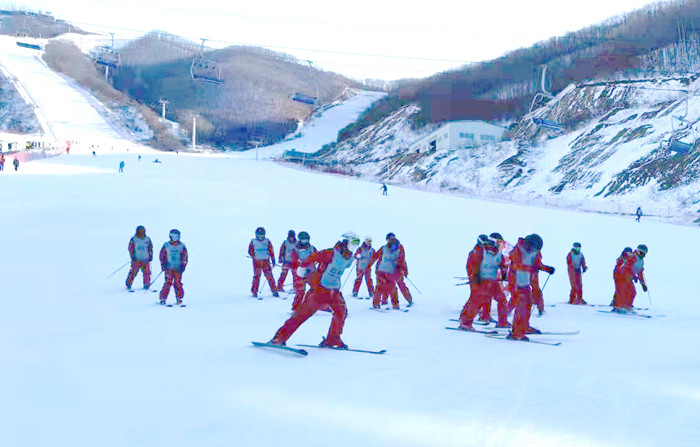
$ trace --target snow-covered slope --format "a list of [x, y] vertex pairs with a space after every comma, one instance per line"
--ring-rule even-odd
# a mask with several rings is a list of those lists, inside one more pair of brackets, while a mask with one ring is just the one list
[[67, 141], [74, 141], [72, 152], [113, 151], [124, 151], [135, 145], [128, 140], [132, 136], [126, 128], [114, 124], [114, 120], [106, 119], [111, 112], [89, 93], [61, 75], [53, 71], [41, 61], [39, 51], [18, 47], [14, 38], [0, 35], [0, 64], [12, 78], [15, 85], [26, 101], [36, 107], [36, 113], [44, 133], [44, 138], [61, 144]]
[[[75, 155], [22, 165], [19, 172], [0, 172], [4, 196], [0, 225], [7, 231], [0, 263], [4, 296], [0, 322], [0, 444], [10, 446], [281, 446], [463, 446], [467, 445], [608, 446], [695, 446], [699, 435], [700, 389], [697, 384], [700, 306], [688, 281], [693, 263], [686, 263], [670, 240], [684, 240], [690, 247], [700, 243], [696, 230], [667, 224], [485, 202], [392, 187], [385, 198], [371, 182], [319, 175], [247, 159], [166, 154], [141, 158], [135, 154]], [[245, 251], [256, 227], [265, 226], [276, 250], [289, 229], [308, 231], [317, 248], [328, 248], [347, 229], [372, 236], [377, 247], [389, 231], [395, 232], [406, 248], [415, 302], [409, 312], [372, 312], [368, 301], [350, 298], [351, 280], [344, 276], [349, 313], [343, 338], [353, 348], [387, 348], [385, 356], [314, 350], [305, 359], [252, 348], [250, 340], [268, 341], [289, 314], [291, 299], [273, 299], [264, 285], [262, 302], [250, 298], [251, 265]], [[532, 323], [543, 330], [581, 330], [581, 335], [539, 337], [564, 343], [556, 347], [495, 340], [479, 335], [444, 330], [466, 301], [467, 289], [453, 286], [464, 273], [464, 261], [478, 234], [498, 230], [510, 240], [535, 231], [544, 236], [544, 261], [558, 268], [545, 287], [547, 313]], [[109, 275], [128, 261], [127, 244], [137, 225], [145, 225], [158, 250], [172, 227], [180, 229], [191, 259], [184, 276], [186, 308], [160, 308], [155, 293], [124, 290], [125, 269]], [[590, 307], [573, 308], [563, 304], [569, 291], [564, 259], [573, 241], [580, 241], [590, 267], [584, 278], [584, 296], [591, 303], [608, 304], [613, 288], [611, 269], [623, 246], [645, 243], [651, 248], [645, 265], [651, 295], [640, 294], [635, 303], [667, 316], [649, 320], [606, 315]], [[290, 344], [320, 342], [331, 319], [324, 312], [311, 318], [290, 340]], [[125, 173], [117, 174], [117, 163], [126, 160]]]
[[[432, 129], [411, 130], [407, 121], [416, 106], [409, 106], [396, 112], [383, 121], [366, 129], [356, 137], [335, 145], [324, 157], [348, 164], [357, 172], [384, 180], [431, 190], [455, 191], [461, 194], [602, 212], [631, 213], [642, 205], [647, 214], [678, 222], [690, 222], [697, 218], [700, 178], [700, 162], [695, 144], [700, 137], [700, 99], [694, 93], [700, 86], [695, 78], [680, 78], [591, 83], [567, 88], [548, 104], [517, 124], [511, 132], [511, 140], [467, 150], [445, 150], [430, 154], [409, 154], [405, 152], [410, 144]], [[550, 132], [536, 126], [531, 118], [555, 121], [565, 127], [562, 133]], [[693, 146], [688, 153], [678, 153], [665, 146], [673, 138]]]

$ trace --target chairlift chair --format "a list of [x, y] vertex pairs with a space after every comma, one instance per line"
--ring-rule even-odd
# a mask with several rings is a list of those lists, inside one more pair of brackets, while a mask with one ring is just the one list
[[309, 60], [305, 61], [309, 64], [309, 70], [308, 75], [306, 80], [307, 84], [314, 86], [316, 92], [316, 96], [307, 95], [299, 92], [295, 92], [292, 96], [292, 100], [314, 106], [318, 105], [319, 90], [317, 83], [312, 80], [312, 69], [313, 71], [312, 62]]
[[120, 54], [112, 48], [107, 46], [103, 46], [97, 53], [95, 57], [95, 62], [101, 65], [108, 66], [114, 68], [121, 64]]
[[202, 41], [200, 49], [200, 55], [193, 59], [190, 69], [191, 76], [194, 81], [201, 81], [218, 85], [224, 82], [221, 76], [221, 71], [219, 65], [215, 60], [207, 59], [204, 56], [204, 43], [206, 39], [201, 39]]

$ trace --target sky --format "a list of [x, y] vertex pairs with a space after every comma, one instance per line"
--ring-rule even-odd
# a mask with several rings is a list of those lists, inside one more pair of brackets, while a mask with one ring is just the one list
[[496, 58], [512, 50], [589, 26], [654, 3], [647, 0], [588, 0], [584, 9], [565, 8], [561, 1], [546, 0], [485, 2], [455, 2], [451, 0], [436, 0], [422, 4], [409, 2], [356, 0], [352, 2], [303, 1], [227, 2], [204, 0], [195, 3], [183, 0], [155, 0], [138, 2], [130, 0], [22, 0], [3, 3], [49, 12], [57, 18], [69, 21], [84, 29], [114, 33], [117, 40], [135, 38], [155, 28], [197, 41], [205, 37], [207, 46], [221, 47], [233, 44], [260, 46], [288, 53], [298, 58], [310, 61], [319, 68], [344, 74], [357, 79], [369, 78], [390, 80], [414, 77], [424, 77], [471, 63]]

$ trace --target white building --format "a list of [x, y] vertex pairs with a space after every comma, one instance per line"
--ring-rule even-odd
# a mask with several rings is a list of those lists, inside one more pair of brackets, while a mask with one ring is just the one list
[[432, 150], [451, 149], [463, 149], [472, 148], [479, 145], [502, 140], [503, 135], [506, 129], [500, 126], [494, 125], [484, 121], [450, 121], [429, 134], [414, 142], [409, 148], [409, 152], [428, 152]]

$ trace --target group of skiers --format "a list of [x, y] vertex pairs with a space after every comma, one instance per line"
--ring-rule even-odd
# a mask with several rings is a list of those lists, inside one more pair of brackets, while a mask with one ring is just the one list
[[[489, 236], [483, 234], [478, 237], [476, 245], [469, 254], [466, 266], [470, 288], [470, 296], [460, 315], [460, 329], [474, 331], [472, 324], [476, 315], [480, 314], [480, 320], [491, 322], [490, 307], [492, 300], [496, 300], [498, 317], [496, 327], [512, 329], [507, 338], [518, 340], [528, 340], [527, 335], [541, 332], [530, 325], [530, 317], [533, 304], [537, 307], [540, 315], [544, 312], [544, 303], [537, 272], [543, 271], [552, 276], [556, 268], [543, 264], [541, 252], [543, 241], [539, 235], [533, 234], [520, 238], [514, 248], [505, 242], [499, 233], [493, 233]], [[639, 281], [643, 290], [648, 291], [643, 273], [643, 260], [648, 250], [646, 245], [640, 244], [635, 251], [627, 247], [618, 259], [614, 270], [615, 292], [612, 304], [614, 312], [624, 313], [632, 311], [634, 298], [636, 294], [634, 283]], [[566, 258], [567, 267], [571, 288], [568, 304], [580, 305], [588, 303], [583, 299], [582, 274], [587, 271], [587, 265], [579, 242], [575, 242]], [[508, 322], [508, 314], [515, 309], [512, 324]]]
[[[299, 326], [318, 310], [330, 310], [333, 316], [328, 335], [321, 344], [331, 347], [347, 347], [340, 338], [347, 313], [346, 305], [341, 290], [341, 278], [344, 272], [356, 262], [356, 278], [352, 294], [356, 298], [364, 278], [374, 309], [379, 309], [381, 304], [387, 304], [391, 296], [393, 309], [399, 309], [397, 287], [401, 290], [410, 307], [413, 299], [403, 280], [408, 273], [404, 249], [393, 232], [386, 235], [386, 244], [378, 250], [373, 250], [371, 237], [366, 237], [360, 247], [358, 236], [353, 232], [344, 233], [334, 247], [320, 251], [310, 244], [309, 232], [301, 231], [297, 237], [292, 229], [280, 247], [278, 259], [282, 268], [278, 281], [274, 280], [272, 269], [276, 264], [273, 246], [263, 227], [258, 227], [249, 245], [248, 253], [253, 263], [253, 278], [251, 293], [253, 297], [258, 297], [260, 277], [264, 274], [274, 297], [283, 291], [287, 274], [291, 272], [295, 296], [292, 306], [292, 314], [271, 340], [272, 344], [283, 345]], [[375, 289], [371, 276], [371, 266], [376, 263], [377, 285]]]
[[[183, 305], [184, 290], [182, 282], [182, 277], [188, 262], [188, 255], [186, 247], [180, 240], [181, 232], [175, 228], [169, 232], [169, 241], [164, 243], [159, 254], [161, 269], [165, 276], [164, 283], [159, 296], [159, 303], [165, 306], [171, 287], [174, 287], [177, 305]], [[153, 246], [151, 240], [146, 234], [145, 226], [139, 225], [134, 236], [129, 240], [128, 249], [131, 261], [131, 267], [126, 280], [126, 286], [130, 291], [137, 272], [142, 271], [144, 289], [149, 289], [151, 284], [150, 262], [153, 258]]]
[[[319, 251], [311, 244], [308, 232], [302, 230], [298, 235], [291, 229], [280, 247], [278, 259], [281, 265], [280, 277], [276, 282], [271, 270], [276, 264], [274, 248], [263, 227], [258, 227], [247, 249], [253, 265], [252, 297], [258, 297], [261, 276], [265, 275], [273, 296], [278, 297], [291, 271], [294, 297], [291, 316], [276, 333], [270, 343], [283, 346], [298, 327], [319, 310], [328, 310], [334, 315], [322, 347], [347, 348], [340, 337], [348, 311], [341, 291], [344, 272], [356, 262], [356, 278], [351, 293], [357, 298], [363, 280], [372, 299], [372, 308], [377, 309], [391, 298], [393, 309], [399, 309], [398, 288], [411, 307], [413, 299], [403, 280], [409, 275], [404, 248], [393, 232], [386, 235], [386, 244], [376, 250], [372, 247], [372, 237], [365, 237], [363, 244], [354, 232], [345, 232], [333, 247]], [[530, 325], [531, 307], [536, 306], [540, 315], [545, 311], [538, 271], [555, 274], [555, 268], [544, 264], [542, 258], [543, 239], [535, 233], [520, 238], [514, 247], [507, 243], [499, 233], [478, 236], [476, 244], [468, 256], [466, 266], [470, 295], [460, 314], [460, 329], [473, 331], [473, 322], [478, 314], [483, 321], [491, 322], [490, 312], [492, 299], [497, 303], [496, 327], [511, 329], [508, 339], [528, 340], [527, 335], [541, 332]], [[615, 292], [612, 303], [613, 311], [623, 313], [631, 311], [636, 293], [634, 282], [640, 282], [643, 290], [647, 291], [643, 260], [649, 249], [641, 243], [636, 250], [626, 247], [616, 262], [614, 270]], [[187, 249], [180, 239], [180, 232], [174, 228], [169, 234], [169, 241], [162, 246], [159, 257], [165, 280], [160, 295], [160, 304], [165, 304], [172, 285], [179, 306], [185, 295], [181, 280], [188, 261]], [[131, 267], [125, 284], [130, 291], [137, 272], [142, 270], [144, 290], [150, 288], [150, 263], [153, 257], [153, 246], [144, 226], [138, 226], [128, 245]], [[575, 242], [565, 258], [571, 287], [569, 304], [584, 304], [581, 275], [588, 270], [580, 243]], [[376, 288], [372, 280], [371, 266], [376, 264]], [[511, 325], [507, 316], [515, 310]]]

